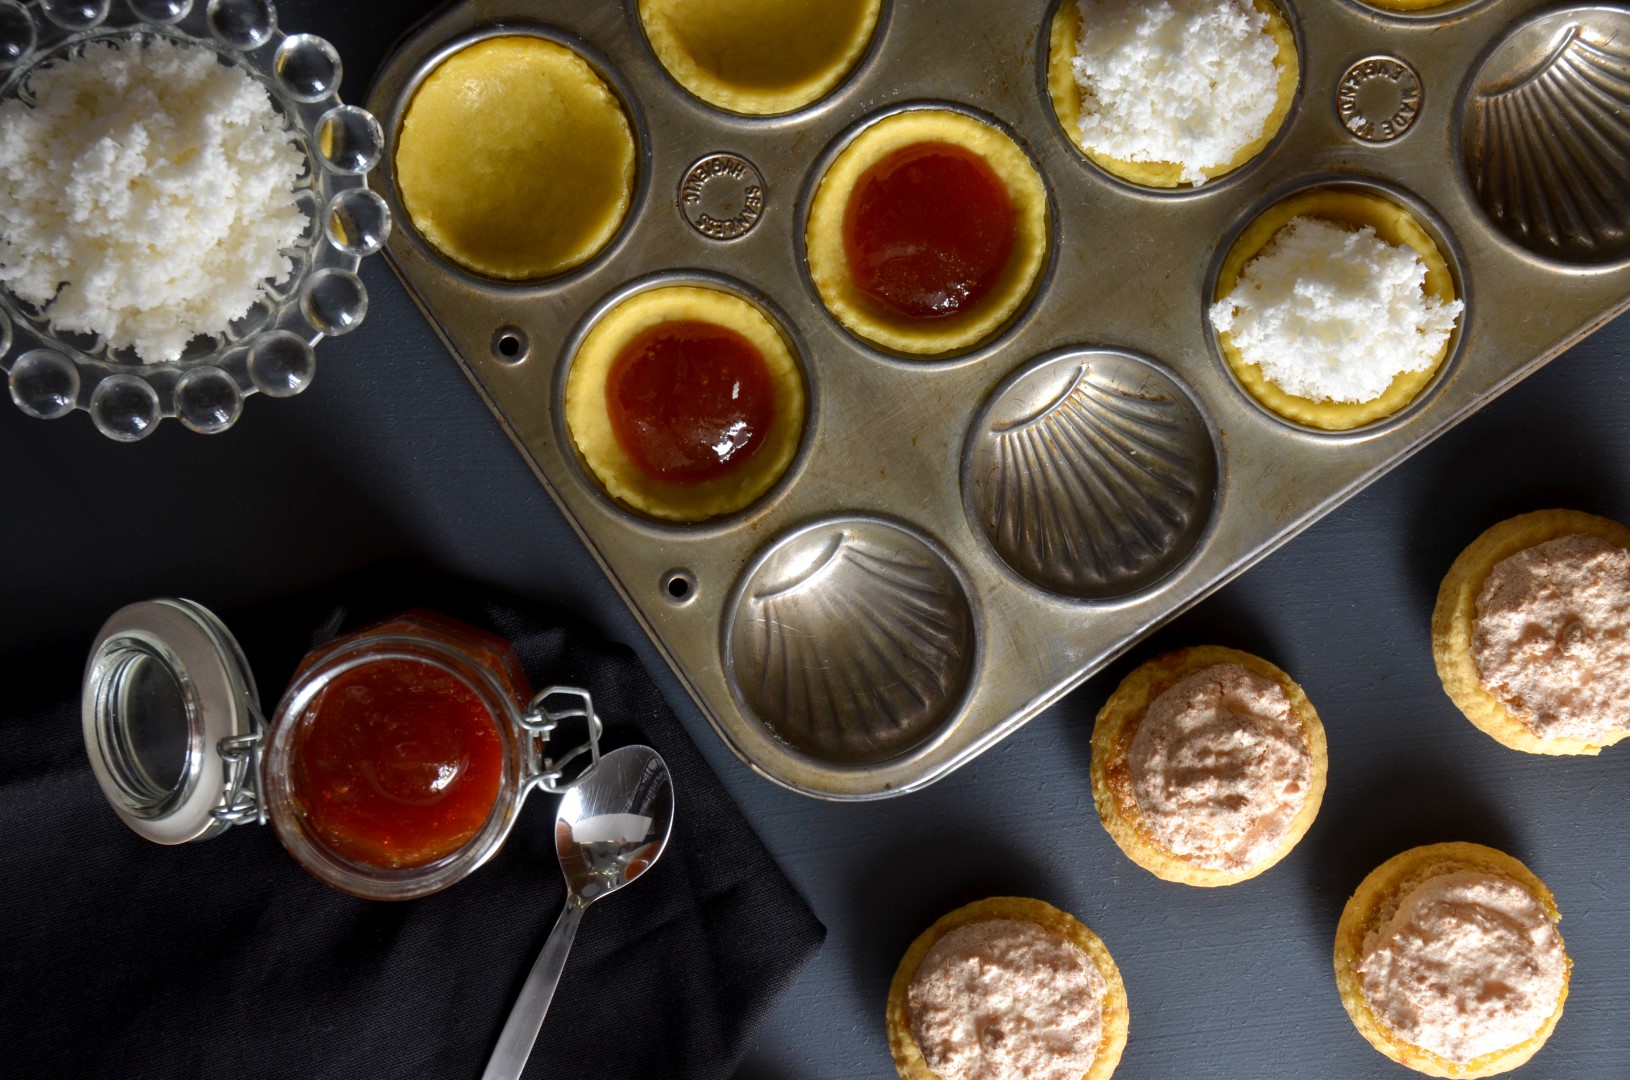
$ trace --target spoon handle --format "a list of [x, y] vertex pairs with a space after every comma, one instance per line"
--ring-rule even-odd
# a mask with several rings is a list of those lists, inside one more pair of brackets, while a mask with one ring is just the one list
[[579, 922], [587, 905], [574, 894], [569, 898], [563, 911], [533, 966], [508, 1017], [481, 1080], [519, 1080], [541, 1027], [567, 960]]

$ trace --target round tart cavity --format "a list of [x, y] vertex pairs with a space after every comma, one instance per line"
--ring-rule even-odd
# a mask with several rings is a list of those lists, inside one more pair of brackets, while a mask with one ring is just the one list
[[1333, 954], [1338, 992], [1357, 1030], [1383, 1055], [1418, 1072], [1437, 1077], [1468, 1078], [1493, 1076], [1524, 1064], [1547, 1041], [1563, 1010], [1572, 965], [1556, 927], [1561, 917], [1549, 888], [1520, 861], [1498, 850], [1471, 843], [1443, 843], [1414, 848], [1387, 861], [1365, 878], [1342, 911]]
[[1106, 830], [1131, 860], [1165, 880], [1206, 887], [1229, 885], [1256, 876], [1285, 857], [1308, 831], [1321, 806], [1328, 770], [1327, 744], [1321, 721], [1302, 689], [1277, 666], [1247, 653], [1216, 646], [1201, 646], [1163, 655], [1138, 667], [1123, 680], [1098, 714], [1092, 738], [1091, 778], [1095, 804]]
[[[1510, 749], [1545, 755], [1593, 755], [1630, 735], [1630, 728], [1606, 724], [1593, 731], [1577, 731], [1577, 714], [1596, 705], [1614, 706], [1624, 699], [1615, 688], [1630, 680], [1630, 581], [1624, 571], [1630, 548], [1630, 529], [1611, 520], [1573, 510], [1546, 510], [1513, 517], [1488, 529], [1458, 556], [1440, 586], [1432, 621], [1433, 656], [1439, 677], [1451, 700], [1473, 724]], [[1504, 654], [1501, 672], [1516, 679], [1496, 679], [1493, 687], [1479, 666], [1478, 655]], [[1479, 627], [1492, 602], [1499, 626]], [[1584, 578], [1569, 572], [1569, 566], [1584, 566]], [[1539, 717], [1525, 702], [1530, 696], [1540, 707]]]
[[[995, 897], [971, 903], [940, 918], [914, 941], [902, 958], [891, 983], [886, 1010], [886, 1027], [897, 1071], [902, 1080], [954, 1080], [976, 1076], [999, 1080], [1022, 1076], [1053, 1077], [1052, 1068], [1072, 1066], [1036, 1046], [1032, 1036], [1038, 1025], [1045, 1029], [1060, 1016], [1090, 1016], [1093, 1008], [1082, 998], [1084, 986], [1097, 1001], [1097, 1048], [1070, 1080], [1109, 1080], [1124, 1050], [1128, 1031], [1128, 1003], [1121, 975], [1103, 942], [1076, 918], [1038, 899]], [[914, 1032], [922, 1030], [943, 1073], [933, 1070]], [[955, 1001], [969, 992], [974, 1015], [961, 1015]], [[995, 991], [997, 997], [979, 1002], [981, 988]], [[1022, 986], [1021, 997], [997, 999]]]
[[411, 222], [426, 241], [448, 259], [473, 273], [504, 280], [529, 281], [557, 276], [591, 259], [614, 238], [628, 212], [634, 192], [637, 151], [631, 123], [619, 99], [583, 58], [563, 45], [535, 36], [509, 35], [482, 40], [452, 55], [424, 78], [404, 114], [395, 156], [396, 183]]
[[886, 116], [861, 132], [836, 158], [821, 181], [811, 204], [806, 230], [809, 271], [823, 303], [852, 333], [881, 347], [916, 356], [939, 356], [971, 347], [998, 331], [1024, 303], [1040, 274], [1048, 248], [1048, 219], [1045, 186], [1030, 159], [1009, 136], [981, 120], [946, 109], [918, 109]]
[[637, 12], [656, 57], [679, 84], [702, 100], [721, 109], [748, 115], [771, 115], [790, 112], [812, 104], [834, 89], [860, 60], [874, 35], [882, 0], [639, 0]]
[[611, 496], [640, 511], [667, 520], [693, 522], [742, 510], [770, 489], [794, 458], [804, 425], [805, 389], [799, 364], [779, 327], [753, 303], [720, 289], [671, 285], [637, 293], [615, 306], [595, 323], [572, 360], [565, 393], [565, 414], [570, 434], [587, 467]]
[[[1423, 291], [1430, 303], [1453, 307], [1455, 328], [1461, 317], [1455, 283], [1447, 261], [1429, 234], [1404, 207], [1378, 194], [1342, 189], [1314, 189], [1288, 198], [1266, 210], [1243, 231], [1226, 255], [1219, 271], [1211, 317], [1215, 325], [1230, 296], [1240, 287], [1252, 261], [1264, 253], [1296, 219], [1306, 219], [1356, 234], [1367, 227], [1383, 243], [1413, 251], [1424, 265]], [[1260, 366], [1247, 360], [1226, 328], [1216, 332], [1219, 349], [1232, 372], [1249, 394], [1270, 411], [1297, 424], [1328, 431], [1350, 430], [1388, 417], [1404, 408], [1430, 385], [1452, 350], [1455, 338], [1452, 327], [1424, 366], [1397, 374], [1375, 398], [1357, 401], [1318, 400], [1289, 392], [1267, 377]], [[1365, 346], [1355, 341], [1355, 350]]]
[[1365, 5], [1371, 7], [1387, 11], [1410, 13], [1425, 12], [1435, 8], [1446, 7], [1455, 0], [1361, 0]]
[[[1062, 0], [1051, 25], [1048, 64], [1048, 87], [1057, 117], [1072, 142], [1094, 163], [1113, 175], [1139, 186], [1164, 189], [1195, 187], [1236, 170], [1260, 153], [1276, 136], [1293, 106], [1299, 81], [1299, 62], [1294, 33], [1273, 0], [1209, 0], [1215, 8], [1242, 7], [1266, 21], [1260, 32], [1274, 49], [1270, 62], [1274, 70], [1273, 100], [1267, 106], [1259, 131], [1224, 160], [1198, 165], [1155, 159], [1152, 152], [1134, 160], [1107, 153], [1082, 133], [1083, 111], [1091, 106], [1074, 69], [1085, 31], [1082, 4], [1075, 0]], [[1105, 103], [1122, 122], [1147, 124], [1154, 115], [1169, 113], [1174, 106], [1157, 108], [1143, 87], [1164, 84], [1170, 77], [1151, 63], [1146, 78], [1128, 78], [1129, 82], [1140, 87], [1138, 100], [1124, 100], [1117, 94]], [[1233, 76], [1238, 69], [1238, 56], [1222, 54], [1200, 46], [1193, 38], [1179, 38], [1180, 60], [1206, 73], [1212, 87], [1218, 79]], [[1126, 36], [1132, 27], [1147, 20], [1152, 9], [1138, 0], [1110, 0], [1090, 7], [1122, 24], [1115, 32]], [[1210, 92], [1191, 105], [1178, 104], [1183, 128], [1207, 127], [1186, 110], [1216, 107]], [[1142, 54], [1156, 52], [1136, 33], [1130, 35]], [[1163, 132], [1157, 141], [1176, 146], [1178, 132]], [[1172, 17], [1180, 19], [1189, 13], [1184, 9]]]

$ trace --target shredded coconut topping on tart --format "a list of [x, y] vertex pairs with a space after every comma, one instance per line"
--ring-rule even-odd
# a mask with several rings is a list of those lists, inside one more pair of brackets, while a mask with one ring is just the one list
[[1630, 551], [1597, 537], [1573, 535], [1547, 541], [1496, 563], [1477, 596], [1472, 655], [1484, 686], [1540, 738], [1570, 737], [1598, 743], [1630, 728]]
[[1133, 794], [1148, 831], [1167, 849], [1195, 865], [1218, 869], [1238, 869], [1253, 866], [1271, 855], [1287, 834], [1310, 792], [1313, 766], [1304, 730], [1281, 686], [1236, 664], [1216, 664], [1183, 678], [1153, 700], [1131, 741], [1128, 759]]
[[1094, 1063], [1102, 1038], [1105, 980], [1090, 957], [1062, 935], [1027, 921], [999, 919], [965, 925], [948, 933], [928, 950], [907, 991], [907, 1009], [912, 1035], [931, 1071], [942, 1080], [1080, 1080]]
[[1403, 1040], [1458, 1064], [1514, 1047], [1537, 1035], [1557, 1008], [1567, 972], [1563, 945], [1545, 907], [1525, 886], [1497, 874], [1465, 870], [1428, 878], [1403, 897], [1396, 910], [1367, 935], [1357, 970], [1364, 997], [1379, 1021]]
[[1216, 330], [1227, 333], [1245, 361], [1260, 367], [1264, 377], [1287, 393], [1314, 400], [1357, 404], [1379, 398], [1399, 375], [1429, 369], [1441, 356], [1464, 306], [1459, 299], [1447, 303], [1424, 290], [1428, 269], [1416, 250], [1381, 238], [1370, 225], [1355, 230], [1312, 217], [1295, 217], [1246, 265], [1234, 290], [1210, 308]]
[[1084, 100], [1079, 125], [1085, 145], [1121, 161], [1168, 163], [1182, 167], [1182, 180], [1197, 187], [1206, 181], [1204, 169], [1227, 164], [1262, 135], [1278, 98], [1277, 43], [1266, 31], [1268, 19], [1247, 0], [1079, 0], [1082, 28], [1073, 70]]

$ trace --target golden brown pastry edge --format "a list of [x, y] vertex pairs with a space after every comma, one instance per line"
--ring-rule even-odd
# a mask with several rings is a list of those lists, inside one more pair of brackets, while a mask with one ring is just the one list
[[1102, 1004], [1102, 1035], [1097, 1058], [1081, 1080], [1109, 1080], [1120, 1060], [1128, 1037], [1129, 1013], [1124, 982], [1113, 959], [1103, 941], [1075, 917], [1043, 901], [1028, 898], [994, 897], [973, 902], [946, 914], [921, 933], [906, 950], [891, 981], [885, 1013], [888, 1040], [898, 1074], [904, 1080], [940, 1080], [928, 1067], [911, 1033], [906, 1003], [907, 990], [929, 949], [943, 936], [965, 925], [1000, 919], [1024, 920], [1064, 936], [1088, 955], [1106, 982], [1106, 990]]

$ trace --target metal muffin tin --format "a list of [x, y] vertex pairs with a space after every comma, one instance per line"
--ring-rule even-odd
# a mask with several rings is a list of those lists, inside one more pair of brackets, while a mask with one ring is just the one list
[[[686, 94], [660, 66], [641, 32], [635, 1], [489, 0], [454, 5], [415, 30], [386, 63], [371, 94], [392, 158], [401, 117], [421, 77], [452, 52], [488, 34], [538, 33], [575, 47], [623, 98], [640, 140], [639, 176], [629, 221], [604, 252], [568, 276], [523, 286], [484, 280], [452, 267], [417, 236], [386, 166], [373, 179], [402, 222], [387, 251], [402, 280], [725, 742], [756, 771], [789, 788], [828, 799], [869, 799], [917, 789], [972, 759], [1173, 617], [1630, 304], [1630, 10], [1487, 1], [1405, 16], [1346, 2], [1279, 2], [1296, 33], [1302, 71], [1298, 99], [1278, 138], [1247, 166], [1195, 190], [1157, 192], [1118, 182], [1088, 162], [1062, 130], [1046, 90], [1048, 33], [1058, 0], [886, 0], [869, 53], [830, 97], [783, 118], [724, 114]], [[998, 123], [1032, 156], [1048, 185], [1051, 255], [1032, 298], [994, 340], [947, 360], [908, 359], [874, 349], [844, 330], [821, 305], [802, 259], [807, 206], [826, 166], [856, 132], [882, 115], [927, 104], [963, 109]], [[1467, 309], [1442, 375], [1400, 414], [1350, 433], [1314, 433], [1267, 413], [1237, 384], [1220, 357], [1205, 314], [1224, 252], [1254, 216], [1288, 194], [1327, 183], [1378, 191], [1408, 207], [1446, 254]], [[810, 400], [802, 448], [781, 482], [752, 508], [726, 519], [683, 527], [650, 520], [609, 500], [578, 459], [562, 416], [564, 377], [578, 343], [597, 317], [629, 292], [665, 283], [709, 283], [747, 296], [780, 322], [801, 360]]]

